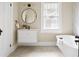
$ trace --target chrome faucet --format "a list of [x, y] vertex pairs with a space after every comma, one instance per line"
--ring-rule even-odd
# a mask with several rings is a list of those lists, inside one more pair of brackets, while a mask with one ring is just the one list
[[77, 45], [78, 43], [78, 58], [79, 56], [79, 36], [76, 36], [74, 37], [78, 39], [74, 41], [76, 42]]

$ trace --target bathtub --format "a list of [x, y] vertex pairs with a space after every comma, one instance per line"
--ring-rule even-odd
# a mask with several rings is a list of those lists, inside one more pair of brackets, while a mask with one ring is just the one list
[[56, 36], [57, 40], [57, 44], [56, 44], [59, 48], [63, 54], [64, 56], [69, 57], [77, 57], [78, 55], [78, 45], [75, 41], [75, 39], [76, 41], [75, 36], [71, 35], [58, 35]]

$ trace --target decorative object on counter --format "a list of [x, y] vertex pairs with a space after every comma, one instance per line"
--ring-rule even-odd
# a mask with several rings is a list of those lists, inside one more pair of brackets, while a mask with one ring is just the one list
[[20, 24], [19, 24], [18, 20], [15, 20], [16, 24], [15, 26], [18, 28], [20, 28]]
[[26, 29], [30, 30], [30, 26], [28, 25], [23, 25], [23, 28]]

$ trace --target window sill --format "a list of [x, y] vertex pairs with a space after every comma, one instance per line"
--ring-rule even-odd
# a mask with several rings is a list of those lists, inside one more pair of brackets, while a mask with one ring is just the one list
[[40, 33], [62, 33], [62, 30], [41, 30]]

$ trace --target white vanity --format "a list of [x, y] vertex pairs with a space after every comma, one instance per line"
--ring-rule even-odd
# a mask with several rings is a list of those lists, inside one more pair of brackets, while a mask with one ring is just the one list
[[21, 43], [36, 43], [37, 41], [37, 37], [38, 31], [35, 29], [29, 29], [31, 30], [25, 29], [18, 29], [17, 32], [18, 38], [17, 42], [20, 44]]

